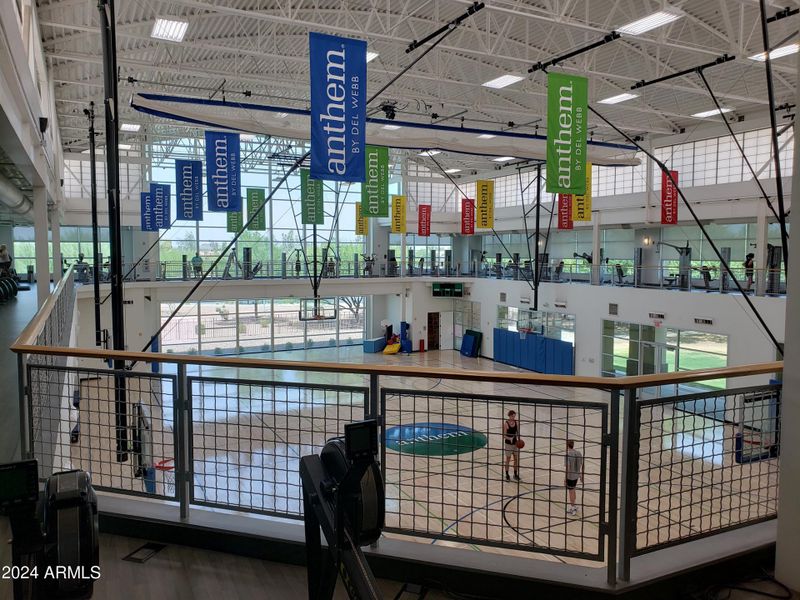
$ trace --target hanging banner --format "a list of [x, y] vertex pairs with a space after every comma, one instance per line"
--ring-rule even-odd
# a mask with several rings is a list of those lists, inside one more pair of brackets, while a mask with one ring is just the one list
[[558, 194], [558, 230], [569, 230], [573, 229], [572, 206], [572, 197], [568, 194]]
[[256, 188], [247, 188], [246, 193], [247, 214], [250, 219], [258, 210], [258, 216], [251, 222], [247, 228], [250, 231], [266, 231], [266, 207], [259, 211], [259, 208], [265, 203], [265, 193], [264, 189]]
[[406, 201], [406, 196], [396, 195], [392, 197], [392, 208], [391, 233], [407, 233]]
[[301, 220], [302, 224], [311, 225], [320, 225], [324, 223], [324, 188], [322, 180], [309, 179], [309, 169], [301, 169]]
[[227, 232], [232, 233], [238, 233], [242, 231], [243, 227], [243, 213], [239, 211], [240, 212], [227, 212]]
[[431, 224], [431, 217], [432, 205], [418, 205], [418, 235], [425, 237], [430, 236]]
[[169, 229], [171, 222], [171, 210], [170, 185], [166, 184], [150, 183], [150, 194], [155, 225], [157, 229]]
[[141, 214], [141, 230], [144, 231], [153, 232], [158, 231], [155, 221], [155, 216], [153, 212], [153, 207], [150, 192], [140, 192]]
[[[661, 224], [670, 225], [675, 225], [678, 221], [678, 194], [677, 189], [670, 178], [666, 173], [662, 172], [661, 201], [662, 201], [661, 212]], [[678, 171], [673, 171], [669, 171], [676, 184], [679, 183], [678, 176]]]
[[212, 131], [206, 131], [205, 135], [206, 155], [206, 171], [208, 202], [208, 210], [214, 212], [241, 211], [240, 162], [240, 142], [238, 134]]
[[475, 232], [475, 201], [472, 199], [462, 198], [461, 215], [461, 233], [464, 235], [473, 235]]
[[573, 221], [591, 221], [591, 215], [592, 195], [591, 191], [592, 183], [592, 164], [587, 162], [586, 167], [586, 192], [582, 195], [573, 195], [572, 202], [572, 217]]
[[355, 203], [356, 219], [356, 235], [361, 235], [365, 236], [368, 235], [369, 223], [368, 219], [361, 214], [361, 203]]
[[367, 45], [365, 41], [309, 32], [311, 115], [311, 178], [338, 181], [363, 182], [365, 176], [364, 167], [367, 80], [366, 75], [366, 57]]
[[202, 196], [202, 161], [176, 160], [176, 185], [177, 213], [176, 220], [203, 221]]
[[568, 74], [551, 72], [548, 76], [547, 135], [547, 172], [546, 191], [551, 193], [574, 194], [585, 194], [586, 184], [587, 136], [586, 132], [588, 93], [588, 78]]
[[477, 228], [494, 228], [494, 181], [488, 180], [478, 180], [476, 184], [477, 212]]
[[389, 181], [389, 162], [388, 147], [367, 146], [365, 157], [365, 180], [361, 187], [361, 204], [362, 216], [369, 217], [389, 217], [388, 201], [389, 197], [388, 191]]

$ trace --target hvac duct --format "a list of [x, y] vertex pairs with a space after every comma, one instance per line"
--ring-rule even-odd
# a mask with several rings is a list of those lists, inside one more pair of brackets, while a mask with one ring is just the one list
[[26, 214], [30, 212], [32, 208], [32, 202], [29, 197], [24, 196], [20, 189], [6, 177], [0, 174], [0, 202], [6, 206], [12, 211], [18, 214]]

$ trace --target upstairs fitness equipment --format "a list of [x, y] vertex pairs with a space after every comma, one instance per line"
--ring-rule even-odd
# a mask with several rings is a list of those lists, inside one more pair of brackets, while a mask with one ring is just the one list
[[55, 473], [46, 480], [43, 496], [39, 491], [38, 463], [35, 459], [0, 465], [0, 515], [9, 517], [12, 534], [12, 568], [18, 576], [14, 576], [14, 600], [51, 600], [92, 598], [94, 580], [99, 577], [99, 544], [97, 499], [88, 474], [79, 470]]
[[691, 258], [692, 250], [687, 239], [686, 247], [681, 247], [665, 242], [658, 242], [657, 246], [667, 246], [676, 250], [679, 255], [679, 271], [676, 283], [679, 288], [683, 290], [690, 290], [691, 284]]
[[4, 302], [16, 297], [19, 290], [19, 286], [13, 277], [2, 277], [0, 280], [0, 302]]
[[781, 294], [781, 286], [780, 281], [781, 277], [782, 247], [768, 244], [767, 251], [767, 279], [766, 294]]
[[[336, 581], [340, 573], [350, 599], [382, 599], [371, 570], [360, 548], [373, 543], [379, 538], [384, 525], [385, 495], [382, 477], [376, 459], [378, 448], [377, 420], [366, 420], [345, 425], [344, 438], [335, 438], [327, 442], [320, 455], [303, 456], [300, 462], [300, 474], [303, 488], [309, 600], [328, 600], [333, 597]], [[321, 544], [320, 527], [327, 541], [328, 552], [323, 554]]]

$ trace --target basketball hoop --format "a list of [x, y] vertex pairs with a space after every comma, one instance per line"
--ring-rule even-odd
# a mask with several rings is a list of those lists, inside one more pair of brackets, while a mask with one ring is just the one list
[[160, 461], [155, 464], [155, 469], [162, 474], [162, 480], [164, 488], [164, 494], [168, 496], [175, 496], [175, 483], [174, 462], [174, 458], [169, 458]]
[[335, 297], [325, 298], [300, 298], [299, 321], [315, 321], [336, 320], [338, 315], [337, 305], [337, 301]]
[[518, 328], [519, 333], [520, 337], [521, 340], [525, 340], [528, 333], [529, 333], [533, 330], [530, 328], [524, 327], [526, 328]]
[[662, 321], [660, 320], [654, 320], [653, 323], [656, 328], [660, 328], [662, 325]]

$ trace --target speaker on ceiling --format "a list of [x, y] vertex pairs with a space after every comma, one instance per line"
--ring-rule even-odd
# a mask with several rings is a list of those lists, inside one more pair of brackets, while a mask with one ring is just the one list
[[44, 134], [47, 130], [49, 121], [47, 117], [40, 117], [39, 120], [39, 128], [41, 133]]

